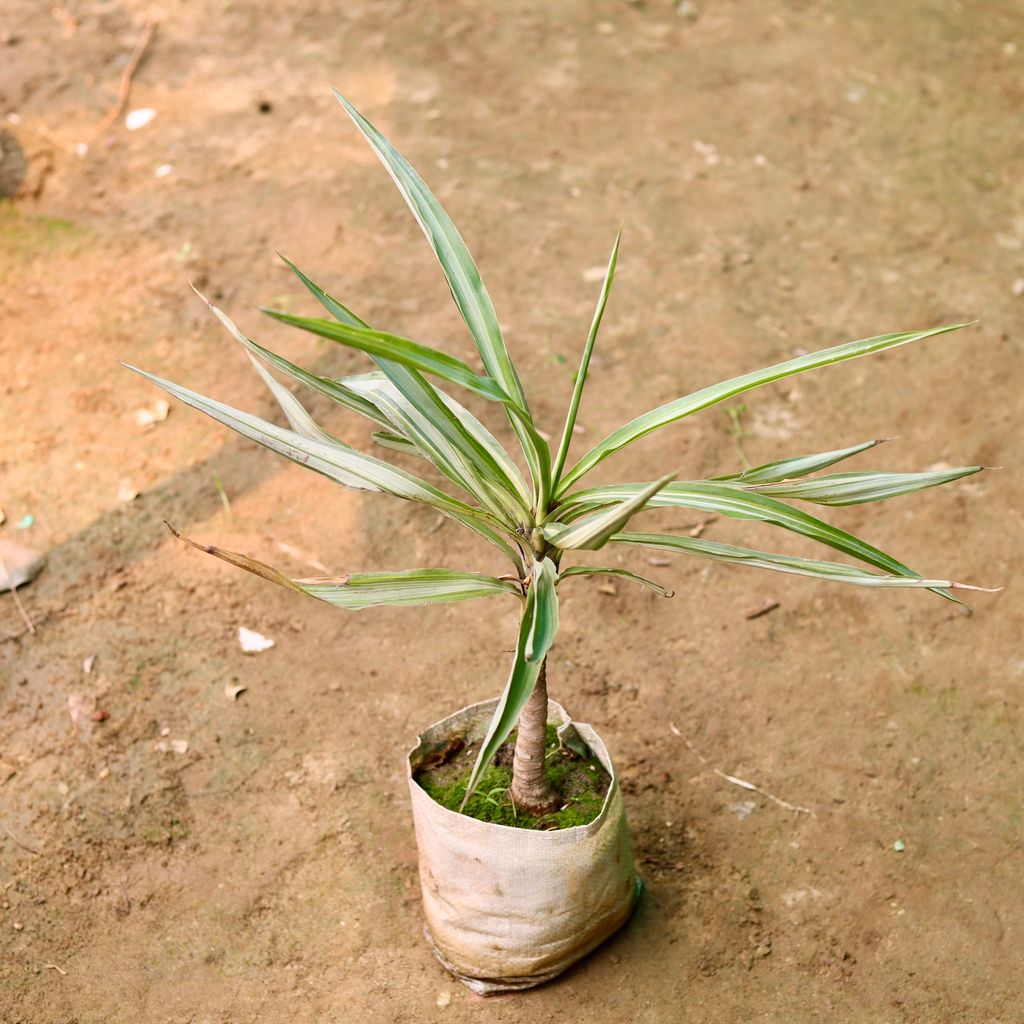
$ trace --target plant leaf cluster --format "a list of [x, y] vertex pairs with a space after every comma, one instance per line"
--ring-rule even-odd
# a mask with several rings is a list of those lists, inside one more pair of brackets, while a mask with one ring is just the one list
[[[272, 318], [369, 356], [373, 371], [336, 380], [310, 372], [245, 336], [219, 308], [209, 307], [243, 348], [281, 407], [287, 429], [141, 370], [137, 371], [176, 398], [289, 459], [347, 487], [380, 492], [431, 507], [486, 540], [510, 560], [512, 572], [501, 577], [438, 567], [296, 580], [255, 559], [213, 547], [194, 545], [274, 583], [344, 608], [453, 602], [500, 594], [518, 597], [523, 606], [514, 662], [467, 790], [471, 793], [485, 767], [512, 730], [535, 685], [558, 628], [558, 586], [574, 576], [613, 574], [670, 597], [661, 585], [624, 569], [597, 565], [560, 565], [565, 551], [596, 551], [610, 544], [652, 549], [867, 587], [926, 588], [954, 601], [955, 588], [975, 589], [948, 579], [924, 577], [873, 545], [788, 503], [792, 501], [841, 506], [882, 500], [956, 480], [980, 470], [975, 466], [928, 473], [819, 473], [880, 443], [872, 440], [848, 448], [784, 459], [709, 480], [680, 481], [671, 473], [657, 480], [579, 487], [584, 477], [607, 459], [652, 432], [760, 386], [821, 367], [899, 347], [966, 326], [962, 324], [866, 338], [807, 354], [709, 386], [667, 403], [614, 430], [572, 464], [569, 454], [594, 347], [615, 275], [620, 239], [616, 236], [554, 457], [533, 415], [482, 279], [461, 235], [421, 178], [380, 132], [337, 92], [339, 101], [393, 179], [433, 249], [457, 307], [476, 345], [482, 371], [443, 351], [373, 327], [292, 264], [284, 260], [328, 316], [314, 319], [267, 308]], [[849, 557], [860, 565], [802, 558], [667, 533], [630, 532], [624, 528], [642, 511], [673, 506], [768, 524], [811, 539]], [[275, 374], [316, 391], [372, 423], [372, 441], [379, 449], [425, 460], [447, 481], [445, 490], [387, 458], [365, 453], [323, 429]], [[479, 419], [443, 388], [453, 388], [499, 407], [517, 440], [525, 470]]]

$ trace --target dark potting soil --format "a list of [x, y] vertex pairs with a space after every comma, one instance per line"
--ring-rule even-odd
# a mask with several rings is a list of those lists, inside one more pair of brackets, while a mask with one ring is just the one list
[[[612, 780], [599, 759], [588, 750], [586, 756], [560, 744], [555, 726], [548, 725], [545, 747], [545, 764], [548, 777], [561, 799], [559, 810], [536, 818], [525, 814], [514, 806], [509, 795], [516, 732], [502, 745], [462, 812], [479, 820], [525, 829], [554, 830], [588, 824], [599, 815]], [[427, 753], [413, 778], [434, 800], [450, 810], [459, 811], [478, 752], [475, 744], [467, 746], [463, 737], [455, 737]]]

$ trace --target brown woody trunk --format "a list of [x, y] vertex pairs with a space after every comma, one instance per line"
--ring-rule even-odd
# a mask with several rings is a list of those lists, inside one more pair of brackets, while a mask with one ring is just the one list
[[545, 747], [548, 704], [545, 661], [541, 667], [534, 690], [520, 715], [513, 765], [513, 780], [510, 789], [510, 796], [515, 806], [526, 814], [537, 816], [549, 813], [560, 806], [560, 795], [552, 788], [545, 769]]

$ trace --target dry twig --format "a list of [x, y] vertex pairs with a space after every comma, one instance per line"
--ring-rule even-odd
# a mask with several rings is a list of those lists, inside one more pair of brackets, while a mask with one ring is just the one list
[[157, 20], [151, 16], [147, 21], [136, 43], [122, 74], [115, 103], [103, 118], [83, 140], [74, 144], [66, 142], [48, 128], [41, 120], [32, 130], [52, 144], [66, 152], [83, 154], [93, 142], [103, 134], [116, 120], [122, 111], [128, 99], [134, 74], [158, 24]]
[[[761, 788], [753, 783], [728, 774], [718, 768], [710, 766], [713, 773], [732, 784], [761, 795], [782, 807], [793, 812], [806, 814], [812, 817], [816, 817], [815, 811], [808, 808], [790, 803]], [[670, 729], [674, 735], [682, 739], [690, 752], [704, 765], [710, 764], [707, 760], [692, 744], [677, 727], [674, 723], [670, 723]]]
[[41, 856], [42, 854], [34, 848], [20, 841], [14, 833], [9, 828], [5, 828], [5, 831], [9, 838], [20, 848], [36, 856]]

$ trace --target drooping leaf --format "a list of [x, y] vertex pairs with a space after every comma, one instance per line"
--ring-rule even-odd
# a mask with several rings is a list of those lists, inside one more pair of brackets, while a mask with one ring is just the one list
[[502, 550], [515, 562], [520, 562], [519, 554], [493, 529], [494, 521], [490, 514], [457, 500], [410, 473], [361, 452], [314, 440], [213, 400], [135, 367], [123, 364], [188, 405], [208, 415], [236, 431], [293, 461], [344, 485], [360, 489], [383, 491], [402, 498], [431, 506], [462, 523]]
[[[575, 565], [559, 571], [559, 581], [572, 576], [607, 575], [626, 579], [636, 583], [645, 589], [649, 589], [667, 598], [674, 596], [674, 591], [668, 590], [658, 583], [631, 571], [625, 569], [608, 567], [598, 567], [582, 565]], [[616, 536], [627, 536], [625, 533]]]
[[563, 549], [597, 550], [605, 544], [610, 536], [622, 529], [632, 516], [644, 508], [652, 498], [675, 478], [675, 474], [669, 474], [628, 496], [621, 501], [602, 511], [598, 511], [567, 526], [559, 523], [553, 523], [543, 528], [544, 537], [551, 545]]
[[[796, 499], [824, 505], [845, 506], [883, 500], [954, 481], [981, 471], [982, 467], [974, 466], [941, 471], [909, 473], [890, 473], [886, 472], [833, 474], [814, 479], [760, 484], [752, 486], [759, 493], [785, 499]], [[743, 481], [736, 481], [735, 485], [741, 485]]]
[[296, 591], [341, 608], [358, 610], [385, 605], [420, 605], [455, 602], [500, 594], [519, 596], [519, 590], [511, 583], [487, 575], [436, 568], [391, 572], [345, 574], [337, 577], [308, 579], [292, 579], [266, 563], [248, 556], [217, 547], [201, 544], [182, 535], [167, 524], [174, 535], [193, 547], [285, 588]]
[[626, 532], [613, 536], [610, 542], [692, 555], [739, 565], [744, 565], [831, 581], [870, 587], [905, 588], [924, 588], [932, 590], [957, 589], [992, 592], [988, 589], [947, 580], [922, 578], [914, 576], [869, 573], [854, 566], [777, 554], [686, 536]]
[[752, 468], [741, 473], [729, 474], [712, 478], [716, 480], [741, 482], [746, 484], [767, 483], [802, 477], [821, 470], [885, 442], [890, 439], [875, 439], [849, 448], [778, 460]]
[[556, 497], [561, 498], [575, 482], [606, 458], [654, 430], [759, 386], [820, 367], [879, 352], [968, 326], [964, 323], [922, 331], [890, 334], [851, 342], [802, 356], [710, 386], [668, 403], [637, 418], [621, 427], [596, 445], [566, 474], [559, 484]]
[[583, 390], [586, 382], [595, 341], [600, 328], [615, 272], [621, 237], [621, 228], [615, 239], [594, 315], [577, 374], [562, 436], [552, 471], [553, 486], [557, 488], [559, 477], [564, 467], [570, 446]]

